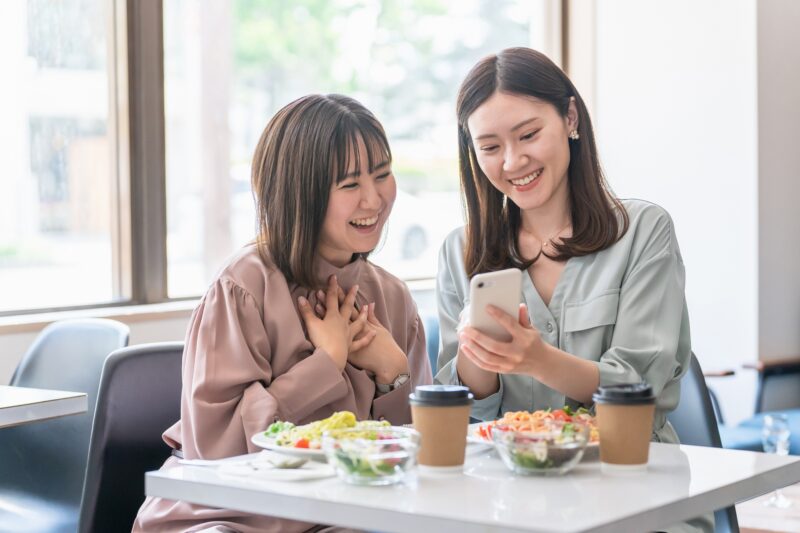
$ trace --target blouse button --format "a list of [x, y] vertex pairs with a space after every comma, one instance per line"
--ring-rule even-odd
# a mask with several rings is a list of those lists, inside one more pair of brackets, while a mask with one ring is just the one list
[[548, 321], [546, 325], [546, 329], [548, 333], [552, 333], [554, 329], [552, 322]]

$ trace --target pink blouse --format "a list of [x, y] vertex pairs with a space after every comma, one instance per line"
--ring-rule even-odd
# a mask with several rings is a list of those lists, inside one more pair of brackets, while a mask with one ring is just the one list
[[[186, 459], [215, 459], [258, 451], [249, 439], [277, 419], [303, 424], [330, 416], [335, 411], [350, 410], [360, 419], [385, 419], [396, 425], [411, 423], [408, 396], [415, 386], [433, 382], [426, 350], [425, 336], [415, 304], [405, 284], [379, 267], [361, 259], [339, 268], [318, 258], [317, 272], [324, 281], [333, 273], [344, 290], [358, 283], [357, 304], [375, 303], [375, 314], [408, 357], [411, 379], [392, 392], [376, 397], [375, 381], [365, 372], [348, 363], [342, 373], [323, 349], [316, 349], [308, 339], [296, 302], [299, 295], [305, 295], [313, 304], [316, 300], [311, 291], [288, 282], [272, 264], [265, 264], [253, 244], [236, 255], [213, 283], [194, 312], [186, 337], [183, 362], [181, 419], [164, 433], [164, 440], [174, 449], [181, 449]], [[212, 508], [157, 498], [147, 498], [139, 511], [133, 531], [196, 531], [219, 525], [245, 532], [298, 532], [313, 528], [313, 524]], [[175, 465], [175, 458], [169, 458], [163, 468]]]

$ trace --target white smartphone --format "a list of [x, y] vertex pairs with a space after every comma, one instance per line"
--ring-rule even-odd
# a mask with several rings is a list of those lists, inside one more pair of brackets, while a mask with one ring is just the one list
[[487, 313], [486, 309], [487, 305], [492, 305], [506, 312], [517, 320], [519, 312], [519, 305], [521, 301], [521, 289], [522, 271], [514, 268], [479, 274], [475, 275], [470, 282], [470, 300], [469, 325], [498, 340], [506, 342], [511, 340], [511, 336], [503, 326]]

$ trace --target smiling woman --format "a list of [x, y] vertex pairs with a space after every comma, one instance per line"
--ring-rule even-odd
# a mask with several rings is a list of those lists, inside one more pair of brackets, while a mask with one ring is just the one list
[[[469, 385], [475, 395], [472, 416], [489, 421], [511, 411], [529, 411], [564, 406], [593, 408], [592, 393], [600, 386], [648, 381], [657, 397], [651, 439], [661, 442], [679, 442], [666, 416], [680, 400], [680, 380], [688, 368], [691, 346], [684, 286], [684, 266], [670, 215], [659, 206], [639, 200], [619, 200], [613, 195], [600, 168], [591, 120], [580, 93], [563, 71], [546, 56], [528, 48], [510, 48], [480, 60], [462, 82], [457, 104], [460, 174], [468, 215], [466, 227], [450, 233], [441, 249], [437, 289], [442, 343], [436, 378], [439, 382]], [[474, 274], [516, 267], [525, 270], [518, 313], [509, 314], [489, 305], [487, 311], [511, 339], [503, 342], [470, 325], [456, 328], [467, 305], [470, 279]], [[709, 531], [708, 516], [691, 521]], [[689, 530], [684, 524], [669, 530]]]
[[[367, 260], [391, 211], [396, 191], [391, 169], [391, 152], [381, 124], [369, 110], [352, 98], [334, 94], [304, 96], [285, 106], [267, 124], [256, 148], [252, 168], [252, 183], [257, 204], [258, 238], [232, 257], [204, 296], [190, 323], [184, 355], [181, 419], [164, 433], [165, 440], [188, 459], [215, 459], [256, 451], [253, 439], [278, 420], [300, 427], [345, 411], [353, 420], [380, 419], [399, 426], [411, 422], [408, 395], [415, 386], [432, 382], [424, 331], [409, 291], [401, 281]], [[186, 531], [221, 526], [244, 532], [271, 531], [304, 532], [317, 525], [152, 498], [147, 499], [140, 510], [133, 530]], [[176, 463], [170, 458], [165, 467]]]
[[[476, 133], [474, 138], [477, 161], [494, 187], [513, 201], [522, 210], [542, 207], [550, 202], [566, 204], [568, 199], [567, 174], [570, 159], [568, 147], [564, 140], [569, 132], [577, 129], [578, 119], [574, 96], [570, 99], [566, 116], [561, 116], [554, 106], [539, 100], [502, 92], [496, 92], [468, 117], [469, 130]], [[523, 220], [523, 228], [530, 232], [534, 228], [526, 228]], [[568, 219], [562, 229], [569, 225]]]
[[[527, 48], [512, 48], [479, 61], [462, 83], [458, 103], [461, 180], [469, 215], [466, 227], [450, 234], [442, 248], [438, 283], [442, 341], [437, 380], [469, 385], [477, 397], [472, 416], [490, 420], [506, 412], [592, 404], [591, 396], [598, 386], [647, 380], [659, 396], [653, 431], [656, 439], [671, 442], [678, 440], [665, 415], [678, 403], [679, 382], [689, 357], [690, 345], [683, 281], [683, 265], [669, 214], [659, 207], [642, 201], [620, 201], [610, 192], [599, 165], [591, 121], [580, 94], [564, 73], [544, 55]], [[519, 317], [488, 309], [513, 339], [502, 343], [469, 326], [456, 332], [471, 275], [512, 267], [525, 270]], [[503, 223], [483, 224], [488, 219]]]
[[319, 254], [332, 263], [342, 265], [350, 262], [353, 249], [366, 254], [376, 248], [381, 236], [381, 231], [391, 211], [397, 192], [395, 180], [391, 170], [391, 156], [387, 144], [376, 139], [370, 141], [371, 149], [368, 150], [363, 138], [359, 136], [348, 152], [348, 167], [352, 169], [338, 182], [331, 192], [328, 202], [327, 211], [320, 238]]

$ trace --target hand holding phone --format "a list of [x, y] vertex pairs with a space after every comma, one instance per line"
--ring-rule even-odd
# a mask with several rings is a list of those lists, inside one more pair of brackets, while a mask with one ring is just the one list
[[487, 305], [493, 305], [516, 319], [519, 314], [519, 305], [521, 301], [521, 287], [522, 271], [514, 268], [504, 270], [479, 274], [475, 275], [470, 282], [470, 301], [469, 324], [483, 333], [501, 341], [506, 342], [511, 340], [511, 336], [505, 328], [486, 312]]

